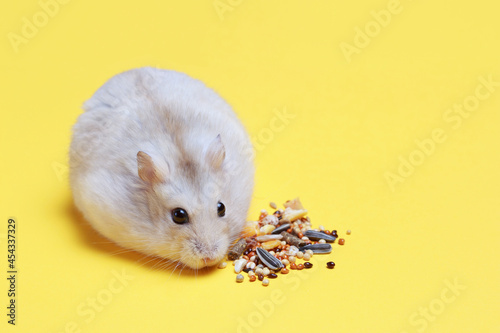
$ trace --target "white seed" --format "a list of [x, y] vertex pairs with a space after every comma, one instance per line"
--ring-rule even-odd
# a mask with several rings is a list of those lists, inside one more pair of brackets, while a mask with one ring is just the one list
[[294, 256], [290, 256], [289, 255], [288, 260], [290, 263], [295, 263], [296, 261], [296, 257]]
[[274, 209], [277, 209], [277, 207], [276, 203], [272, 202], [270, 202], [270, 207]]
[[348, 235], [352, 234], [351, 233], [351, 230], [347, 230], [346, 233]]
[[309, 240], [310, 239], [306, 236], [303, 236], [301, 239], [305, 241]]
[[236, 282], [240, 283], [244, 281], [244, 276], [242, 274], [238, 274], [236, 277]]
[[247, 261], [246, 259], [239, 259], [235, 261], [235, 269], [234, 267], [235, 273], [240, 273], [246, 265]]
[[251, 257], [250, 256], [250, 261], [255, 262], [256, 256], [255, 255]]
[[255, 267], [263, 269], [265, 266], [263, 264], [259, 264]]
[[246, 268], [254, 269], [256, 265], [254, 262], [249, 262], [246, 264]]
[[293, 256], [297, 254], [295, 253], [299, 252], [299, 250], [296, 246], [290, 246], [289, 250], [288, 251], [288, 255], [292, 255]]
[[269, 285], [269, 280], [267, 279], [263, 279], [262, 284], [262, 285], [267, 286]]
[[284, 246], [286, 246], [287, 242], [286, 244], [286, 241], [281, 241], [281, 245]]
[[304, 255], [304, 253], [299, 251], [300, 252], [297, 252], [296, 256], [298, 259], [302, 259]]
[[265, 277], [266, 276], [270, 274], [270, 270], [266, 267], [267, 268], [264, 268], [262, 273]]
[[319, 225], [319, 229], [322, 231], [326, 230], [324, 229], [326, 228], [322, 225]]
[[288, 266], [290, 264], [289, 260], [285, 259], [283, 259], [282, 262], [284, 266]]
[[[257, 236], [255, 239], [259, 242], [264, 242], [272, 240], [280, 240], [284, 237], [280, 234], [267, 234], [265, 235]], [[285, 243], [286, 245], [286, 242]]]
[[274, 256], [276, 253], [273, 251], [269, 251], [270, 254]]
[[261, 211], [262, 214], [267, 214], [267, 210], [263, 209]]
[[258, 268], [255, 269], [255, 273], [256, 275], [264, 273], [263, 272], [263, 268], [258, 267]]
[[279, 224], [279, 220], [278, 217], [273, 214], [274, 215], [268, 215], [262, 219], [262, 224], [268, 225], [267, 224], [273, 225], [275, 226]]
[[308, 250], [305, 251], [305, 253], [310, 253], [308, 254], [312, 255], [314, 254], [313, 250], [308, 249]]
[[311, 255], [309, 253], [305, 253], [303, 256], [303, 258], [306, 262], [307, 261], [311, 259]]
[[227, 262], [225, 261], [222, 262], [218, 264], [220, 265], [216, 266], [221, 269], [225, 268], [227, 266]]
[[301, 231], [299, 227], [295, 227], [293, 230], [296, 234], [300, 233]]
[[323, 244], [327, 242], [323, 239], [321, 239], [317, 242]]
[[254, 271], [251, 270], [248, 272], [248, 276], [252, 276], [256, 275]]

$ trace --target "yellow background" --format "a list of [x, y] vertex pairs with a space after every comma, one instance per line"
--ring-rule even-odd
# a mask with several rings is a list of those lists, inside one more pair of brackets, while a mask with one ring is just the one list
[[[0, 177], [1, 332], [306, 332], [320, 330], [344, 332], [500, 332], [500, 271], [498, 263], [500, 228], [500, 149], [500, 86], [495, 88], [457, 128], [443, 118], [451, 106], [473, 100], [481, 77], [500, 82], [500, 6], [493, 1], [446, 1], [402, 0], [386, 26], [378, 26], [371, 11], [387, 10], [390, 1], [205, 1], [70, 1], [52, 8], [52, 16], [44, 23], [42, 6], [36, 0], [3, 2], [0, 8], [1, 90], [0, 107], [1, 170]], [[72, 126], [81, 111], [80, 107], [107, 78], [128, 69], [147, 65], [187, 72], [217, 90], [234, 108], [258, 145], [256, 185], [249, 218], [254, 220], [270, 200], [280, 203], [299, 195], [315, 225], [352, 233], [343, 247], [336, 244], [330, 257], [313, 257], [314, 269], [274, 279], [266, 289], [257, 283], [236, 284], [232, 267], [196, 275], [160, 270], [137, 254], [116, 254], [120, 249], [95, 235], [73, 208], [67, 177], [67, 155]], [[15, 216], [18, 227], [18, 273], [17, 326], [7, 325], [6, 237], [7, 219]], [[423, 161], [391, 188], [385, 176], [388, 171], [397, 175], [401, 159], [422, 157], [415, 140], [431, 139], [433, 129], [441, 129], [447, 137]], [[41, 27], [17, 47], [11, 41], [35, 15]], [[93, 315], [81, 313], [96, 296], [107, 303]], [[274, 128], [276, 112], [292, 114], [284, 127]], [[357, 52], [345, 57], [341, 45], [357, 47]], [[131, 278], [121, 286], [113, 275], [124, 273]], [[363, 41], [358, 31], [369, 27], [371, 36]], [[323, 266], [330, 258], [338, 265], [332, 272]], [[427, 319], [418, 313], [427, 309], [432, 316]], [[451, 291], [450, 283], [466, 289]]]

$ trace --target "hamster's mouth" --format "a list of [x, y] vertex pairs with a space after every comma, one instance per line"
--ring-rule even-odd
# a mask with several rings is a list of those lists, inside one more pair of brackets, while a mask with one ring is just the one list
[[187, 260], [183, 261], [184, 264], [194, 270], [212, 266], [216, 265], [223, 260], [223, 257], [219, 258], [214, 258], [216, 259], [210, 258], [203, 258], [195, 259], [187, 261]]
[[213, 259], [209, 258], [205, 258], [201, 260], [204, 262], [205, 266], [211, 266], [216, 264], [221, 260], [219, 259]]

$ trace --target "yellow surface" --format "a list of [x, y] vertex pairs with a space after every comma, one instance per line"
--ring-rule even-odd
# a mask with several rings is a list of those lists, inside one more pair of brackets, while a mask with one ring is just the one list
[[[319, 330], [345, 332], [500, 332], [500, 287], [499, 253], [500, 191], [500, 85], [480, 83], [487, 79], [500, 83], [500, 5], [493, 1], [266, 1], [73, 1], [44, 7], [34, 1], [4, 1], [0, 8], [1, 108], [0, 275], [1, 332], [310, 332]], [[137, 254], [116, 254], [120, 249], [96, 236], [73, 209], [67, 177], [67, 156], [71, 127], [81, 112], [80, 106], [105, 80], [122, 71], [146, 65], [183, 71], [212, 85], [235, 109], [253, 137], [257, 150], [256, 188], [249, 218], [255, 219], [271, 200], [279, 203], [300, 195], [314, 224], [352, 233], [343, 247], [336, 244], [330, 257], [314, 257], [314, 268], [274, 279], [266, 289], [257, 283], [236, 284], [232, 267], [197, 275], [160, 270]], [[10, 216], [17, 221], [17, 326], [7, 325], [7, 221]], [[332, 272], [323, 266], [329, 258], [338, 264]], [[468, 110], [461, 116], [451, 108], [465, 104]], [[28, 29], [35, 18], [39, 28]], [[285, 121], [275, 118], [289, 113]]]

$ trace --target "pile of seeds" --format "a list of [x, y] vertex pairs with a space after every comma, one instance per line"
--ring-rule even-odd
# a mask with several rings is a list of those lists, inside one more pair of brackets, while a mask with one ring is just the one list
[[[243, 233], [243, 237], [230, 248], [228, 254], [228, 259], [233, 260], [234, 270], [237, 275], [236, 282], [243, 282], [245, 278], [242, 273], [247, 272], [250, 283], [259, 280], [265, 286], [269, 285], [269, 279], [274, 279], [278, 277], [277, 273], [287, 274], [292, 270], [310, 269], [314, 265], [308, 261], [316, 254], [329, 254], [332, 250], [331, 244], [339, 237], [336, 230], [329, 231], [322, 226], [316, 229], [312, 228], [310, 219], [306, 216], [308, 211], [302, 206], [299, 198], [287, 201], [284, 205], [284, 209], [277, 209], [276, 203], [270, 202], [271, 208], [276, 211], [270, 215], [266, 210], [262, 210], [258, 220], [249, 222]], [[330, 269], [335, 268], [335, 263], [331, 261], [325, 266]], [[338, 244], [343, 245], [346, 241], [340, 237]], [[222, 268], [226, 267], [227, 263], [223, 262], [217, 267]], [[350, 229], [345, 233], [350, 234]]]

